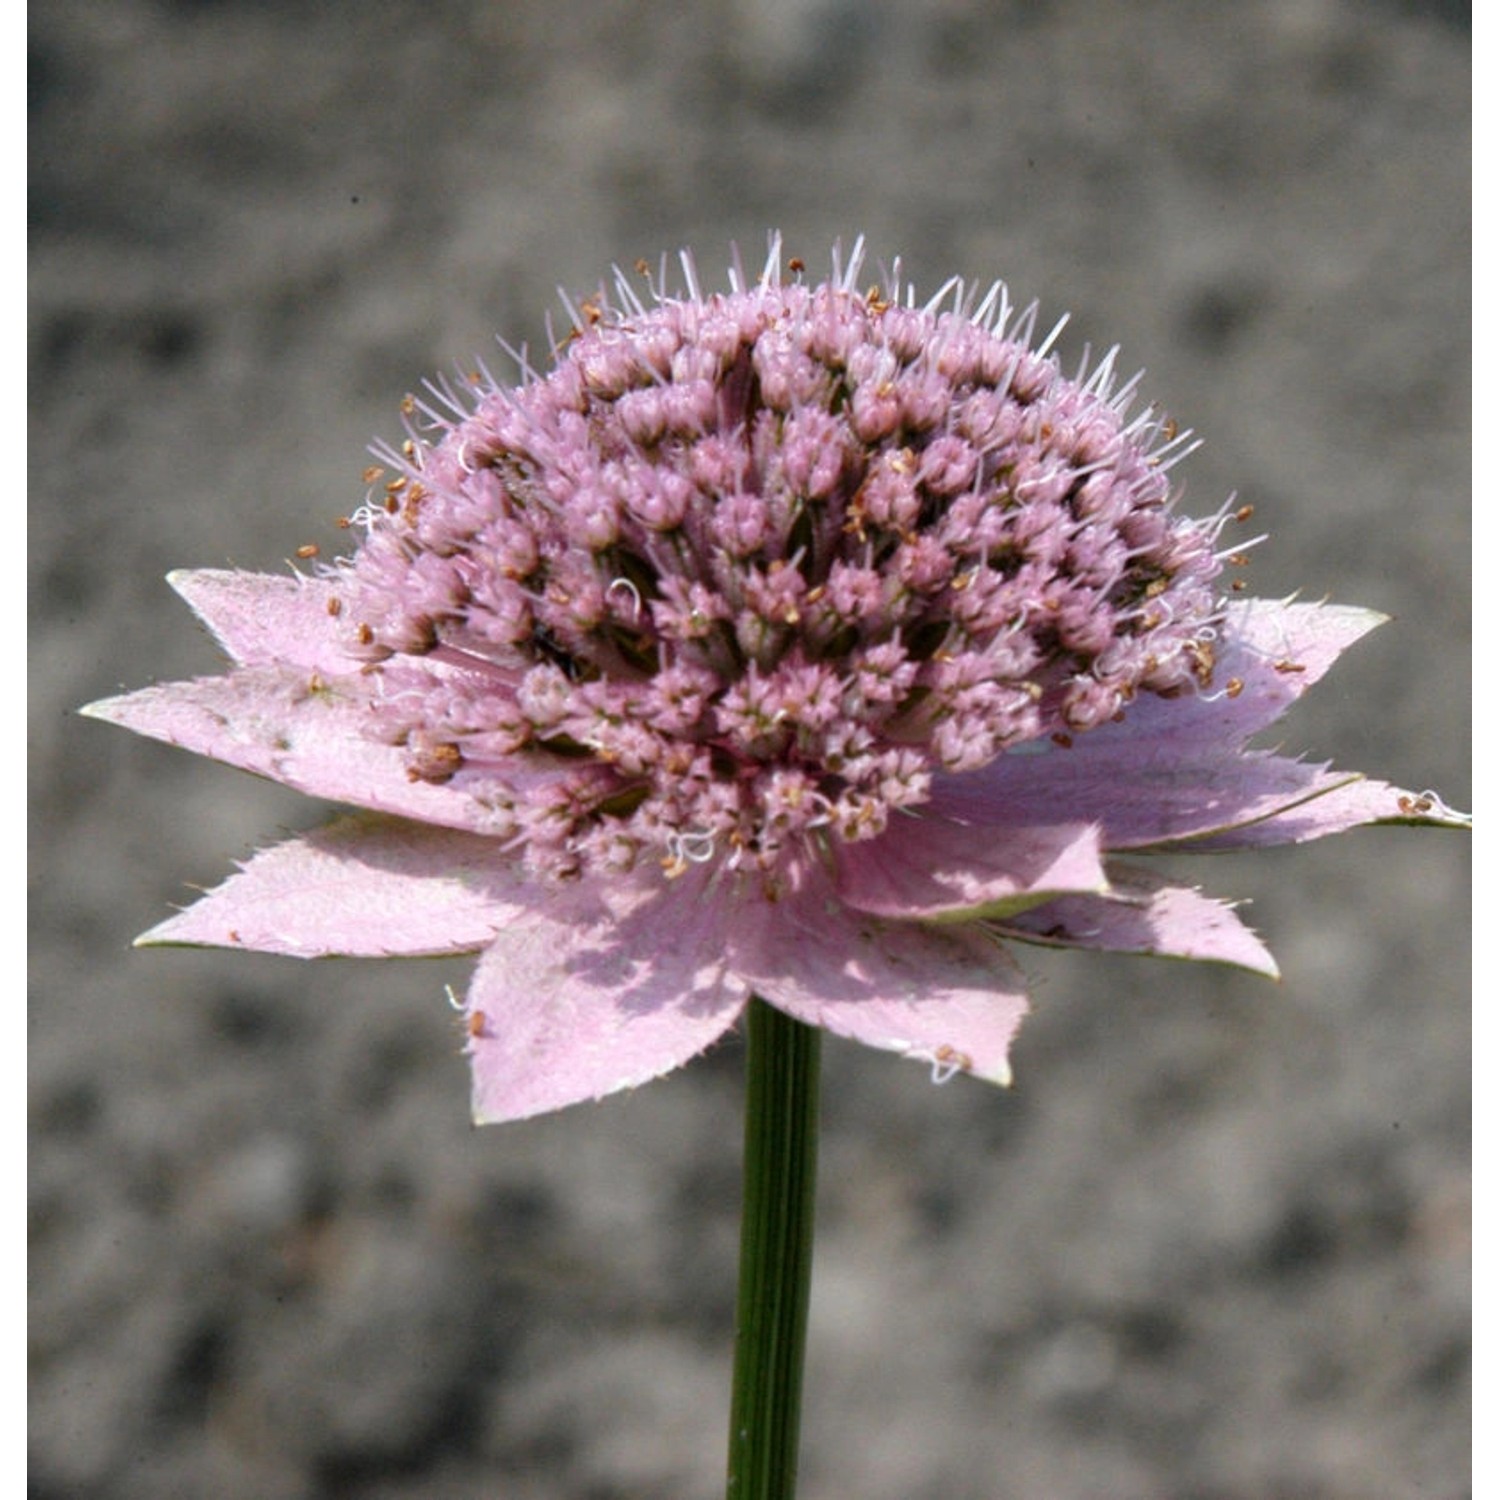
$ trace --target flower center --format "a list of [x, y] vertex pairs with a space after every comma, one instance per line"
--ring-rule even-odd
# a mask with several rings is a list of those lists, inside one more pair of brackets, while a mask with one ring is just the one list
[[360, 516], [368, 535], [339, 573], [350, 652], [367, 664], [378, 732], [407, 747], [410, 775], [463, 789], [493, 812], [495, 831], [523, 836], [533, 867], [561, 877], [662, 859], [670, 874], [715, 857], [770, 870], [810, 840], [851, 841], [879, 835], [893, 811], [925, 801], [934, 775], [972, 772], [1027, 741], [1067, 738], [1114, 718], [1142, 690], [1169, 695], [1206, 685], [1213, 667], [1217, 523], [1176, 516], [1166, 470], [1180, 445], [1150, 413], [1126, 422], [1132, 385], [1113, 393], [1112, 358], [1075, 380], [1030, 345], [1031, 313], [1016, 319], [996, 289], [976, 314], [960, 287], [951, 308], [917, 307], [898, 285], [860, 296], [852, 287], [855, 269], [812, 289], [769, 272], [754, 289], [643, 301], [622, 277], [616, 306], [588, 303], [550, 373], [508, 389], [486, 375], [465, 398], [435, 386], [440, 404], [408, 402], [409, 441], [382, 454], [394, 475]]

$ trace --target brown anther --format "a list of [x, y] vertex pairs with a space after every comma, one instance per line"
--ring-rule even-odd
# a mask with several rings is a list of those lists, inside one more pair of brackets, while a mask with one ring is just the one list
[[603, 319], [603, 312], [597, 298], [592, 297], [581, 300], [579, 308], [585, 320], [591, 327], [596, 325]]
[[315, 672], [309, 676], [307, 683], [307, 689], [309, 693], [314, 695], [324, 692], [327, 686], [325, 680]]
[[643, 256], [635, 261], [634, 266], [637, 273], [643, 276], [649, 276], [650, 272], [650, 268], [649, 264]]
[[1068, 749], [1072, 748], [1074, 742], [1071, 736], [1063, 732], [1057, 732], [1050, 735], [1051, 742], [1064, 749]]
[[411, 439], [405, 439], [402, 444], [402, 454], [410, 460], [415, 459], [417, 451], [415, 442]]
[[1179, 435], [1179, 425], [1175, 418], [1168, 416], [1163, 419], [1161, 426], [1161, 435], [1168, 441], [1172, 441]]
[[406, 771], [408, 781], [444, 784], [460, 769], [462, 762], [462, 752], [457, 744], [449, 742], [439, 744], [423, 749]]
[[230, 929], [228, 933], [228, 942], [235, 944], [240, 944], [243, 940], [238, 930], [234, 929]]
[[306, 560], [318, 556], [320, 549], [317, 543], [309, 543], [298, 547], [294, 555], [299, 559]]
[[1187, 647], [1187, 654], [1191, 660], [1194, 675], [1200, 686], [1207, 688], [1210, 683], [1215, 661], [1215, 655], [1211, 643], [1193, 640]]
[[846, 509], [842, 531], [844, 535], [852, 536], [858, 541], [862, 542], [866, 540], [865, 524], [866, 516], [863, 503], [863, 492], [861, 489], [852, 497]]
[[386, 484], [384, 488], [387, 494], [397, 494], [407, 485], [408, 481], [405, 476], [398, 476]]
[[356, 629], [356, 638], [360, 645], [370, 645], [374, 640], [374, 631], [368, 623], [360, 623]]
[[802, 258], [794, 256], [789, 259], [788, 264], [788, 268], [791, 273], [795, 275], [800, 275], [804, 273], [806, 268], [805, 263]]
[[1295, 663], [1286, 659], [1274, 663], [1274, 670], [1281, 674], [1295, 674], [1304, 673], [1307, 669], [1304, 664]]
[[805, 597], [805, 602], [809, 604], [815, 604], [819, 602], [826, 592], [826, 585], [819, 584], [808, 591]]
[[1230, 584], [1231, 591], [1238, 593], [1243, 592], [1247, 586], [1245, 580], [1241, 579], [1233, 579]]
[[388, 495], [385, 500], [383, 507], [386, 512], [393, 515], [397, 513], [400, 508], [400, 503], [397, 497], [393, 495]]
[[856, 540], [862, 543], [866, 540], [865, 523], [867, 517], [865, 501], [865, 490], [862, 485], [851, 498], [846, 509], [846, 518], [842, 529], [844, 534], [854, 536]]
[[1231, 699], [1236, 699], [1242, 694], [1245, 685], [1243, 679], [1236, 677], [1231, 677], [1227, 683], [1225, 689], [1226, 696]]
[[[404, 416], [412, 416], [416, 410], [416, 401], [414, 395], [408, 394], [403, 397], [399, 409]], [[403, 452], [408, 447], [409, 443], [403, 445]]]
[[484, 1011], [476, 1009], [470, 1012], [466, 1020], [466, 1030], [469, 1037], [476, 1040], [488, 1035], [488, 1018]]
[[1419, 796], [1415, 797], [1404, 795], [1398, 798], [1398, 809], [1405, 815], [1419, 815], [1429, 813], [1435, 805], [1432, 799], [1426, 796]]
[[363, 470], [362, 477], [362, 482], [368, 486], [377, 483], [385, 471], [381, 465], [370, 465]]
[[338, 617], [341, 613], [343, 608], [341, 599], [336, 596], [330, 596], [326, 603], [326, 610], [329, 615], [333, 617]]
[[948, 1044], [943, 1044], [936, 1049], [933, 1055], [936, 1062], [941, 1065], [951, 1065], [964, 1069], [972, 1068], [972, 1057], [967, 1053]]
[[335, 524], [340, 529], [346, 530], [351, 528], [353, 524], [352, 520], [348, 516], [338, 518]]
[[1255, 509], [1254, 505], [1247, 503], [1235, 511], [1233, 519], [1237, 522], [1242, 523], [1248, 521], [1254, 513]]
[[403, 518], [409, 524], [414, 524], [416, 519], [419, 507], [428, 494], [421, 482], [414, 482], [408, 489], [402, 511]]
[[1168, 579], [1159, 577], [1148, 583], [1144, 591], [1144, 597], [1149, 598], [1156, 598], [1169, 587]]
[[1241, 567], [1248, 565], [1250, 559], [1247, 553], [1234, 553], [1229, 556], [1227, 560], [1232, 566]]

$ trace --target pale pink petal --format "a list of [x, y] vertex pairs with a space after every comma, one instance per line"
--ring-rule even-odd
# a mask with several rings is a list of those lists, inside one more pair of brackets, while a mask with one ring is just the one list
[[1472, 822], [1469, 816], [1448, 807], [1434, 792], [1409, 792], [1374, 779], [1360, 777], [1348, 780], [1328, 792], [1260, 822], [1238, 827], [1189, 846], [1194, 852], [1258, 848], [1306, 842], [1371, 824], [1403, 824], [1413, 826], [1468, 828]]
[[1058, 818], [1101, 823], [1105, 849], [1135, 849], [1218, 835], [1239, 826], [1257, 823], [1336, 789], [1353, 777], [1287, 758], [1242, 750], [1245, 741], [1270, 724], [1327, 671], [1343, 650], [1383, 621], [1380, 615], [1358, 608], [1255, 600], [1231, 603], [1219, 632], [1214, 692], [1164, 699], [1147, 693], [1136, 697], [1118, 721], [1078, 735], [1066, 747], [1042, 740], [1003, 755], [977, 772], [937, 780], [932, 809], [979, 822], [1042, 822]]
[[1214, 647], [1216, 660], [1210, 691], [1167, 699], [1148, 693], [1137, 696], [1120, 720], [1078, 737], [1079, 749], [1107, 747], [1116, 742], [1164, 741], [1184, 756], [1194, 747], [1217, 748], [1241, 745], [1282, 716], [1313, 684], [1320, 680], [1347, 648], [1387, 620], [1382, 614], [1358, 607], [1252, 599], [1229, 603]]
[[953, 921], [1005, 916], [1065, 892], [1104, 891], [1108, 884], [1101, 858], [1099, 828], [1086, 823], [1063, 822], [984, 827], [918, 811], [914, 817], [896, 817], [882, 837], [844, 846], [838, 850], [837, 890], [842, 901], [862, 911], [884, 917]]
[[726, 937], [730, 908], [706, 894], [701, 873], [666, 884], [658, 878], [537, 891], [532, 907], [507, 925], [481, 959], [467, 998], [474, 1115], [479, 1124], [518, 1119], [633, 1087], [682, 1065], [731, 1029], [747, 997], [743, 983], [726, 968]]
[[1006, 936], [1048, 946], [1118, 951], [1229, 964], [1279, 978], [1276, 962], [1258, 936], [1241, 921], [1231, 906], [1137, 868], [1111, 865], [1112, 890], [1108, 897], [1067, 896], [1006, 920], [999, 928]]
[[335, 590], [330, 580], [215, 569], [182, 569], [168, 575], [167, 582], [186, 601], [234, 661], [248, 667], [279, 665], [327, 675], [347, 674], [358, 667], [339, 646], [334, 617], [329, 611]]
[[356, 815], [258, 853], [238, 873], [190, 907], [137, 938], [137, 946], [168, 944], [235, 947], [298, 957], [432, 955], [480, 950], [525, 904], [517, 893], [525, 878], [490, 839], [373, 815]]
[[1028, 1007], [1024, 977], [998, 941], [981, 927], [885, 921], [844, 907], [820, 881], [813, 890], [763, 909], [758, 920], [744, 921], [733, 934], [735, 968], [757, 994], [794, 1018], [844, 1037], [930, 1063], [939, 1077], [960, 1069], [995, 1082], [1010, 1082], [1009, 1046]]
[[1205, 838], [1272, 817], [1339, 788], [1355, 776], [1264, 752], [1211, 751], [1194, 758], [1180, 758], [1168, 744], [1112, 745], [1104, 752], [1085, 752], [1086, 736], [1068, 750], [1046, 743], [1004, 757], [974, 775], [945, 778], [934, 786], [933, 811], [973, 822], [981, 830], [992, 824], [1006, 829], [1022, 819], [1044, 823], [1050, 817], [1099, 822], [1104, 849], [1112, 851], [1161, 847]]
[[454, 788], [411, 779], [403, 750], [367, 738], [368, 706], [349, 679], [325, 681], [273, 668], [241, 668], [225, 675], [164, 684], [89, 705], [81, 712], [277, 781], [307, 794], [444, 826], [487, 832], [498, 827], [493, 814], [476, 798]]

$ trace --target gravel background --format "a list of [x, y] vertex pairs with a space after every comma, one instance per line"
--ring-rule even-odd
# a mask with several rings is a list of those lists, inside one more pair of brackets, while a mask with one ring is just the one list
[[[1064, 348], [1120, 341], [1151, 395], [1209, 439], [1185, 473], [1200, 510], [1237, 488], [1274, 535], [1250, 573], [1256, 592], [1328, 594], [1396, 615], [1288, 725], [1286, 741], [1464, 804], [1468, 794], [1468, 7], [1296, 0], [1244, 5], [822, 0], [329, 4], [53, 0], [33, 9], [31, 515], [33, 831], [31, 1493], [38, 1500], [712, 1497], [720, 1483], [736, 1246], [739, 1044], [637, 1094], [517, 1126], [473, 1131], [444, 982], [463, 983], [464, 963], [304, 964], [247, 956], [128, 951], [128, 939], [259, 841], [320, 821], [322, 810], [278, 789], [72, 716], [75, 705], [125, 686], [213, 669], [215, 653], [160, 580], [173, 565], [276, 567], [358, 501], [365, 448], [424, 374], [488, 349], [493, 331], [539, 345], [556, 284], [587, 291], [610, 264], [692, 243], [706, 271], [777, 224], [813, 268], [858, 231], [929, 289], [956, 270], [1076, 315]], [[1347, 1500], [1468, 1493], [1468, 852], [1461, 838], [1373, 829], [1318, 847], [1194, 867], [1215, 892], [1250, 896], [1287, 974], [1283, 985], [1143, 961], [1029, 958], [1038, 997], [1008, 1094], [835, 1042], [828, 1047], [825, 1161], [805, 1431], [804, 1500]]]

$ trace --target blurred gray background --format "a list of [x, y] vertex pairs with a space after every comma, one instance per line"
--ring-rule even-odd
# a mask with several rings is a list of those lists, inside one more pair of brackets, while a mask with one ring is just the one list
[[[335, 552], [372, 436], [399, 433], [397, 402], [428, 373], [491, 350], [494, 332], [539, 346], [557, 284], [587, 292], [614, 262], [692, 244], [711, 284], [735, 240], [755, 259], [774, 225], [815, 271], [858, 232], [928, 290], [956, 271], [1075, 314], [1064, 351], [1119, 342], [1152, 396], [1208, 442], [1182, 472], [1200, 511], [1237, 489], [1272, 535], [1249, 572], [1256, 593], [1337, 597], [1394, 615], [1285, 726], [1284, 743], [1466, 804], [1468, 791], [1468, 7], [1454, 4], [691, 0], [331, 4], [54, 0], [32, 9], [31, 718], [33, 769], [31, 1494], [37, 1500], [409, 1500], [710, 1497], [721, 1488], [737, 1226], [739, 1043], [633, 1095], [515, 1126], [474, 1131], [446, 983], [463, 984], [466, 963], [324, 963], [129, 949], [129, 939], [257, 844], [322, 820], [326, 808], [72, 714], [117, 688], [215, 669], [216, 653], [161, 580], [174, 565], [278, 568], [304, 542]], [[1468, 1493], [1468, 850], [1462, 836], [1373, 829], [1311, 848], [1189, 866], [1215, 894], [1251, 896], [1285, 983], [1152, 962], [1025, 955], [1038, 998], [1006, 1093], [836, 1042], [827, 1047], [824, 1168], [805, 1429], [804, 1500], [1355, 1500]]]

